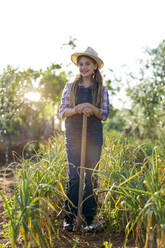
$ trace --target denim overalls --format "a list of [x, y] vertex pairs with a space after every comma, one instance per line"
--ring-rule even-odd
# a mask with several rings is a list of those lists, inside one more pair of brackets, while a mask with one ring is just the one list
[[[81, 145], [82, 129], [82, 125], [83, 115], [78, 114], [73, 116], [66, 119], [65, 124], [66, 149], [68, 162], [68, 173], [69, 179], [66, 186], [66, 194], [72, 203], [67, 200], [65, 202], [65, 210], [67, 211], [68, 215], [73, 216], [77, 215], [78, 198], [79, 190], [79, 172], [81, 157]], [[84, 189], [83, 200], [85, 200], [83, 204], [82, 212], [84, 216], [95, 216], [97, 209], [97, 201], [93, 191], [93, 189], [97, 187], [97, 177], [93, 171], [96, 165], [100, 158], [102, 145], [103, 141], [102, 126], [101, 120], [100, 120], [93, 115], [87, 119], [87, 140], [86, 147], [85, 180], [85, 185]], [[86, 88], [83, 86], [79, 86], [78, 93], [77, 101], [76, 105], [84, 102], [92, 103], [92, 86]]]

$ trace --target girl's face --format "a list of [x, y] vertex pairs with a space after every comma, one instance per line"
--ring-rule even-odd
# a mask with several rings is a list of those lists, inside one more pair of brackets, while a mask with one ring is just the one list
[[78, 65], [80, 73], [82, 76], [83, 77], [91, 77], [95, 69], [97, 69], [97, 64], [94, 63], [90, 58], [82, 56], [78, 61]]

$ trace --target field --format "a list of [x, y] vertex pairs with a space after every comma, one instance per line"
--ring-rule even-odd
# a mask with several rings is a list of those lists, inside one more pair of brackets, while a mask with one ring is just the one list
[[95, 193], [99, 199], [97, 220], [104, 219], [106, 224], [93, 233], [67, 232], [62, 229], [64, 211], [63, 206], [66, 198], [65, 191], [65, 186], [67, 178], [67, 164], [64, 143], [64, 137], [61, 135], [50, 140], [46, 145], [40, 144], [38, 150], [34, 152], [32, 157], [28, 159], [20, 158], [20, 161], [10, 164], [7, 170], [1, 169], [1, 200], [0, 204], [1, 212], [1, 232], [0, 247], [58, 247], [72, 247], [109, 248], [126, 247], [130, 248], [141, 247], [156, 247], [163, 248], [165, 243], [165, 202], [164, 198], [165, 190], [164, 150], [161, 144], [154, 144], [150, 141], [136, 141], [133, 139], [124, 137], [123, 135], [110, 133], [112, 135], [105, 135], [105, 139], [101, 159], [93, 172], [97, 174], [99, 179], [99, 187]]

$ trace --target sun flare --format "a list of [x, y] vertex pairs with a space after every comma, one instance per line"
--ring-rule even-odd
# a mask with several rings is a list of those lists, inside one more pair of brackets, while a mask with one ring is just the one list
[[29, 100], [29, 101], [33, 101], [36, 102], [40, 100], [40, 94], [37, 92], [29, 92], [25, 94], [25, 98]]

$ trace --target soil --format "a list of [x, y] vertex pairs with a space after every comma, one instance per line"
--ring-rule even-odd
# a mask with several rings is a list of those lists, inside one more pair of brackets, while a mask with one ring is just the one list
[[[85, 233], [85, 234], [78, 232], [70, 232], [63, 230], [62, 226], [63, 220], [62, 215], [59, 220], [60, 220], [60, 224], [59, 231], [56, 236], [54, 242], [54, 247], [57, 248], [111, 248], [109, 247], [116, 248], [122, 248], [123, 246], [125, 236], [124, 233], [115, 232], [111, 232], [106, 225], [102, 226], [102, 228], [99, 228], [97, 232], [91, 233]], [[11, 194], [14, 186], [14, 179], [13, 175], [12, 170], [4, 171], [6, 170], [1, 170], [0, 175], [0, 191], [8, 197], [10, 197]], [[5, 248], [7, 248], [11, 247], [8, 239], [4, 237], [2, 233], [3, 231], [3, 226], [7, 221], [7, 220], [4, 214], [3, 201], [2, 197], [0, 196], [0, 246], [1, 248], [1, 244], [6, 244]], [[133, 239], [134, 238], [130, 238], [127, 244], [127, 248], [137, 248]], [[104, 242], [108, 242], [106, 247]], [[25, 247], [22, 245], [18, 246], [21, 247]], [[110, 243], [112, 243], [112, 246], [110, 246]]]

